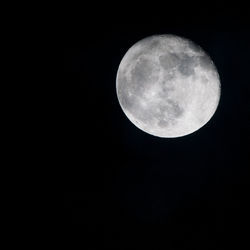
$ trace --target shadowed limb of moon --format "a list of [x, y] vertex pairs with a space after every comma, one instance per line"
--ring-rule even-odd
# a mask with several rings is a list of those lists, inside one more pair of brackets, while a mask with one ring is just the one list
[[131, 122], [140, 129], [152, 135], [160, 137], [180, 137], [194, 132], [202, 127], [210, 120], [217, 108], [220, 97], [220, 82], [218, 73], [211, 59], [201, 48], [190, 40], [172, 35], [156, 35], [144, 39], [138, 42], [129, 49], [121, 61], [117, 74], [116, 83], [117, 96], [122, 109]]

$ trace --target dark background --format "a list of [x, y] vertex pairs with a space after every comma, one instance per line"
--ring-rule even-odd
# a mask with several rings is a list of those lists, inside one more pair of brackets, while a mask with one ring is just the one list
[[[77, 246], [86, 249], [139, 249], [143, 248], [152, 249], [227, 249], [233, 246], [238, 247], [246, 243], [249, 232], [248, 200], [249, 196], [249, 158], [250, 102], [249, 71], [250, 45], [247, 7], [217, 5], [210, 7], [205, 4], [199, 7], [182, 6], [162, 5], [147, 10], [141, 7], [136, 11], [134, 5], [130, 5], [127, 12], [122, 4], [114, 9], [112, 6], [78, 7], [65, 8], [63, 23], [64, 57], [64, 68], [62, 84], [58, 90], [57, 113], [58, 125], [56, 129], [58, 133], [58, 170], [62, 175], [63, 188], [62, 217], [62, 243], [71, 247]], [[115, 83], [118, 66], [126, 51], [137, 41], [150, 35], [170, 33], [188, 38], [198, 44], [210, 55], [218, 70], [221, 80], [221, 99], [215, 115], [203, 128], [192, 134], [179, 138], [165, 139], [152, 136], [136, 128], [126, 117], [122, 111], [117, 100]]]

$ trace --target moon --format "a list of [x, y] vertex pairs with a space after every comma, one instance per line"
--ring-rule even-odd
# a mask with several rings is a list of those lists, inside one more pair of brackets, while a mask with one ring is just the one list
[[219, 75], [215, 66], [208, 54], [199, 46], [190, 40], [182, 37], [168, 34], [164, 35], [156, 35], [145, 38], [141, 40], [132, 46], [123, 57], [119, 66], [116, 78], [116, 91], [119, 103], [123, 111], [130, 121], [137, 127], [147, 133], [158, 137], [171, 138], [185, 136], [198, 130], [206, 124], [214, 114], [218, 106], [221, 89]]

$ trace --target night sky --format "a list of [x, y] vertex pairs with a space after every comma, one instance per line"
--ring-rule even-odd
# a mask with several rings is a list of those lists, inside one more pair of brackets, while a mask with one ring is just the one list
[[[56, 130], [58, 135], [57, 166], [63, 183], [62, 192], [62, 243], [76, 250], [75, 246], [86, 249], [226, 249], [235, 245], [236, 249], [249, 238], [249, 210], [247, 205], [249, 198], [249, 177], [248, 170], [250, 166], [249, 134], [250, 128], [250, 35], [245, 8], [217, 6], [214, 10], [203, 6], [190, 13], [183, 7], [180, 12], [171, 8], [166, 15], [142, 13], [115, 14], [111, 11], [105, 13], [99, 5], [99, 12], [86, 8], [80, 16], [80, 10], [75, 7], [65, 12], [64, 29], [64, 59], [63, 82], [58, 90], [56, 117], [58, 121]], [[139, 40], [151, 35], [168, 33], [186, 37], [201, 46], [209, 55], [217, 68], [221, 81], [221, 99], [217, 110], [211, 120], [197, 132], [180, 138], [159, 138], [141, 131], [130, 122], [121, 109], [116, 94], [116, 75], [119, 64], [127, 50]]]

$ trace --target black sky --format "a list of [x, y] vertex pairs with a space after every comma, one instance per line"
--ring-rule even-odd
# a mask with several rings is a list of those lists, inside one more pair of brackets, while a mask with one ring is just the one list
[[[161, 13], [152, 10], [123, 14], [117, 11], [122, 5], [115, 10], [104, 11], [100, 5], [97, 10], [85, 8], [83, 13], [76, 7], [65, 12], [64, 27], [64, 61], [63, 82], [58, 92], [57, 112], [58, 124], [58, 171], [62, 173], [63, 212], [62, 218], [63, 228], [62, 242], [69, 245], [73, 244], [88, 249], [139, 249], [147, 247], [149, 249], [226, 249], [234, 244], [238, 246], [247, 240], [249, 231], [246, 227], [249, 221], [248, 211], [249, 167], [250, 95], [249, 76], [250, 40], [246, 9], [242, 7], [226, 7], [222, 5], [211, 8], [205, 5], [191, 9], [161, 6]], [[148, 35], [170, 33], [188, 38], [201, 46], [210, 56], [218, 69], [222, 86], [220, 103], [214, 116], [204, 127], [195, 133], [177, 139], [165, 139], [152, 136], [138, 129], [128, 120], [118, 104], [115, 86], [116, 73], [120, 62], [127, 50], [137, 41]]]

